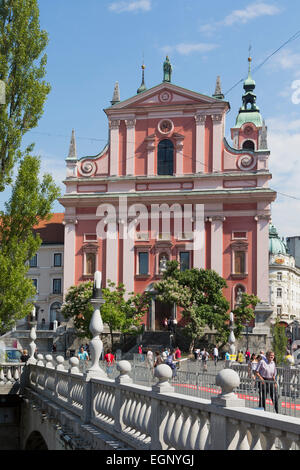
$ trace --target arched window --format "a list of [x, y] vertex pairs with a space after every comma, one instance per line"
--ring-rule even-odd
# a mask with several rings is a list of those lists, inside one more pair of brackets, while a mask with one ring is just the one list
[[157, 170], [157, 174], [160, 175], [173, 175], [174, 171], [174, 146], [171, 140], [165, 139], [159, 143], [158, 147]]
[[243, 142], [243, 148], [244, 150], [248, 150], [255, 151], [255, 147], [254, 142], [250, 140], [247, 140]]

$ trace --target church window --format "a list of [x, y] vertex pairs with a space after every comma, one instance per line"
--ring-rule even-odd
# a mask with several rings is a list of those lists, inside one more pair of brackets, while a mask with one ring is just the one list
[[234, 262], [235, 270], [235, 274], [244, 274], [245, 272], [245, 264], [246, 266], [245, 259], [245, 255], [246, 255], [245, 251], [236, 251], [235, 254], [235, 264]]
[[149, 253], [147, 252], [139, 252], [138, 257], [139, 255], [139, 274], [142, 275], [148, 275], [149, 271]]
[[95, 272], [96, 258], [95, 253], [87, 253], [86, 256], [86, 274], [91, 275], [93, 275]]
[[167, 139], [165, 139], [160, 142], [158, 146], [157, 169], [157, 174], [160, 175], [173, 175], [174, 171], [174, 146], [171, 140]]
[[180, 252], [180, 270], [182, 271], [186, 271], [184, 270], [190, 269], [190, 253], [188, 252]]

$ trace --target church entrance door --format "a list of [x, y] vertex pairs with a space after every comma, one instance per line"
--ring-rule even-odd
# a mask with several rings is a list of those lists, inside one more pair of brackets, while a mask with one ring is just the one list
[[173, 317], [173, 305], [171, 304], [166, 304], [161, 302], [157, 300], [155, 300], [155, 331], [161, 331], [165, 329], [163, 325], [163, 322], [165, 318]]

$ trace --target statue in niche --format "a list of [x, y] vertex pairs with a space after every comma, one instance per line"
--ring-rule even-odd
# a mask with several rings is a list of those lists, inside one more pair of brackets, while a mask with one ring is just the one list
[[242, 297], [243, 291], [240, 287], [237, 289], [236, 300], [236, 304], [239, 305], [240, 305], [242, 301]]
[[164, 253], [160, 258], [159, 263], [159, 273], [162, 274], [167, 270], [167, 263], [168, 259], [166, 257]]

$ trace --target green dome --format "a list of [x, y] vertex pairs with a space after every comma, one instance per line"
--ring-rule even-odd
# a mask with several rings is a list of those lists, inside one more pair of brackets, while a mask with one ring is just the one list
[[269, 253], [273, 255], [282, 254], [287, 254], [287, 249], [285, 244], [283, 240], [281, 240], [278, 234], [277, 230], [275, 226], [271, 224], [269, 228]]

